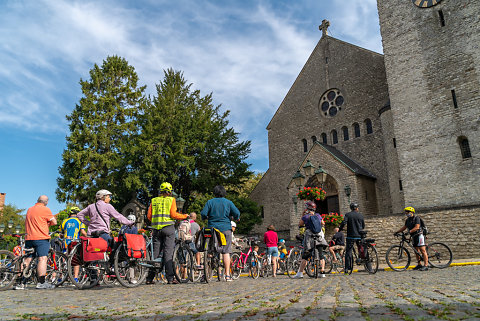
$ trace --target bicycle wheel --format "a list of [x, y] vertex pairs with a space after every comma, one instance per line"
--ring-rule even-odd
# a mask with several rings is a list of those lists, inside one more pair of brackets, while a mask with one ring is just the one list
[[253, 255], [249, 255], [251, 256], [248, 259], [250, 272], [250, 276], [254, 279], [258, 279], [258, 278], [260, 274], [260, 261], [257, 256]]
[[393, 245], [386, 251], [386, 261], [388, 265], [392, 270], [397, 271], [402, 271], [406, 270], [409, 266], [411, 261], [410, 253], [405, 247], [398, 245]]
[[72, 249], [70, 254], [68, 257], [67, 265], [68, 275], [71, 283], [76, 287], [80, 289], [86, 289], [91, 288], [97, 285], [99, 281], [99, 275], [94, 263], [90, 262], [83, 263], [82, 256], [82, 247], [80, 243]]
[[16, 270], [16, 266], [20, 265], [15, 261], [15, 257], [14, 253], [6, 250], [0, 250], [0, 290], [6, 290], [10, 289], [13, 285], [16, 279], [17, 275], [15, 272]]
[[333, 258], [332, 260], [332, 264], [333, 268], [332, 272], [339, 273], [343, 273], [344, 271], [344, 254], [343, 252], [341, 256], [340, 253], [336, 252], [335, 253], [337, 263], [333, 262]]
[[364, 265], [367, 272], [371, 274], [375, 274], [378, 270], [378, 256], [377, 251], [375, 247], [371, 245], [367, 245], [367, 251], [365, 255], [365, 261]]
[[[356, 259], [356, 255], [355, 244], [353, 248], [352, 247], [352, 252], [350, 257], [347, 257], [346, 254], [346, 250], [343, 255], [343, 260], [345, 264], [344, 269], [344, 273], [349, 274], [351, 274], [353, 271], [354, 267], [354, 263]], [[349, 264], [349, 268], [347, 270], [347, 263]]]
[[147, 275], [147, 269], [142, 263], [146, 260], [139, 258], [133, 258], [128, 256], [125, 244], [121, 243], [119, 246], [113, 255], [114, 255], [114, 268], [116, 277], [119, 283], [124, 287], [131, 288], [139, 286], [145, 279]]
[[46, 280], [57, 287], [62, 285], [68, 277], [68, 272], [67, 265], [68, 257], [64, 253], [56, 251], [50, 251], [48, 255], [47, 260]]
[[333, 269], [333, 264], [331, 255], [328, 251], [328, 253], [324, 252], [324, 257], [325, 261], [324, 268], [324, 273], [327, 274], [331, 273]]
[[429, 263], [434, 267], [439, 268], [444, 268], [448, 267], [451, 263], [453, 259], [452, 251], [446, 244], [438, 242], [427, 245], [427, 251]]
[[[316, 269], [314, 260], [313, 256], [309, 256], [311, 257], [307, 259], [307, 264], [305, 270], [306, 274], [310, 277], [312, 278], [315, 277], [315, 269]], [[300, 260], [301, 262], [301, 259]]]
[[287, 274], [291, 279], [298, 271], [301, 259], [301, 252], [300, 248], [296, 247], [294, 247], [290, 252], [287, 258], [286, 267], [287, 270]]
[[183, 246], [180, 243], [175, 246], [173, 258], [173, 265], [175, 276], [178, 282], [182, 283], [186, 283], [190, 280], [193, 280], [193, 272], [192, 272], [194, 261], [192, 253], [187, 248]]
[[237, 253], [233, 253], [231, 259], [231, 275], [234, 280], [238, 279], [241, 273], [242, 269], [242, 267], [240, 257]]
[[206, 283], [210, 282], [213, 276], [213, 264], [214, 256], [213, 258], [214, 253], [211, 251], [210, 246], [210, 239], [206, 239], [205, 242], [205, 247], [206, 251], [204, 253], [203, 263], [204, 267], [204, 279]]
[[270, 264], [267, 256], [266, 256], [262, 258], [261, 269], [261, 276], [264, 277], [268, 277], [273, 275], [272, 265]]

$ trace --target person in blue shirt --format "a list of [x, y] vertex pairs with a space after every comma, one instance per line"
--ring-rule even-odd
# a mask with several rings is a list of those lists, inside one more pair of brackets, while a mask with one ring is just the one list
[[77, 207], [71, 207], [69, 210], [69, 218], [64, 220], [61, 226], [61, 230], [64, 235], [65, 243], [65, 248], [68, 248], [68, 245], [73, 241], [78, 241], [80, 238], [80, 236], [87, 236], [85, 229], [85, 225], [77, 218], [77, 214], [81, 210]]
[[235, 221], [239, 221], [240, 217], [240, 212], [233, 202], [225, 198], [226, 194], [225, 188], [220, 185], [216, 185], [213, 191], [215, 198], [208, 200], [201, 212], [202, 219], [208, 220], [207, 228], [215, 228], [221, 231], [225, 235], [226, 245], [222, 247], [221, 251], [223, 259], [225, 274], [225, 281], [232, 281], [230, 274], [230, 258], [232, 238], [232, 233], [231, 216]]

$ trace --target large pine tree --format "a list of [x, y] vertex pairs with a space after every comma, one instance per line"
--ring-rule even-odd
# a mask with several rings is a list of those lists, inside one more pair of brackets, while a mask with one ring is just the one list
[[93, 201], [96, 190], [104, 188], [114, 191], [121, 204], [127, 202], [140, 184], [137, 179], [138, 175], [132, 175], [133, 169], [130, 165], [128, 155], [131, 135], [137, 131], [136, 119], [139, 108], [144, 102], [144, 94], [145, 86], [138, 86], [138, 77], [134, 68], [123, 58], [116, 56], [111, 56], [104, 60], [102, 66], [95, 65], [90, 71], [90, 80], [80, 80], [83, 96], [71, 114], [66, 118], [69, 122], [70, 135], [66, 136], [67, 146], [62, 155], [63, 163], [59, 170], [60, 177], [57, 179], [58, 187], [56, 191], [57, 199], [64, 202], [87, 203]]

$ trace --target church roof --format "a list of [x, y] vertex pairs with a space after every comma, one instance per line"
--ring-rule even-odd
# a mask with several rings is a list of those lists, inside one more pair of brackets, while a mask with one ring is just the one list
[[341, 162], [357, 175], [365, 176], [374, 179], [376, 179], [375, 175], [370, 172], [364, 168], [355, 161], [343, 153], [339, 150], [332, 146], [328, 145], [322, 143], [317, 141], [316, 144], [320, 145], [325, 151], [329, 153], [334, 157]]

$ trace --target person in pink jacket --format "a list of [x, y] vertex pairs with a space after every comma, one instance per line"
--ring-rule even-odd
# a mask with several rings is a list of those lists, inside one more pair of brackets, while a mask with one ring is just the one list
[[267, 255], [269, 255], [272, 257], [273, 269], [273, 277], [276, 277], [277, 266], [277, 262], [279, 255], [278, 246], [277, 248], [278, 240], [278, 236], [276, 232], [275, 233], [275, 228], [273, 224], [272, 224], [268, 226], [267, 231], [264, 235], [264, 243], [266, 244], [267, 250]]

